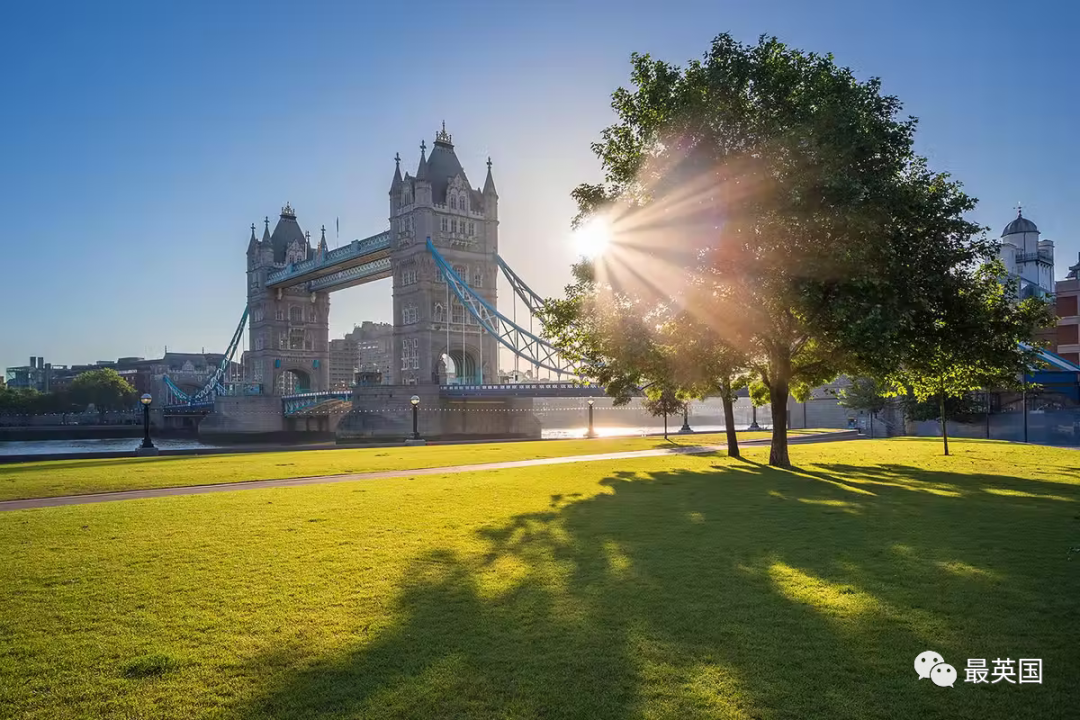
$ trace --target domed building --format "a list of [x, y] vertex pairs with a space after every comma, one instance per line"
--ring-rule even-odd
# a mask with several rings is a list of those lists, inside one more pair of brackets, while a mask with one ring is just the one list
[[1054, 274], [1054, 245], [1052, 240], [1040, 240], [1040, 231], [1034, 222], [1022, 216], [1022, 209], [1018, 209], [1017, 217], [1007, 224], [1002, 233], [1000, 254], [1009, 275], [1020, 278], [1020, 298], [1036, 296], [1051, 296], [1055, 295]]

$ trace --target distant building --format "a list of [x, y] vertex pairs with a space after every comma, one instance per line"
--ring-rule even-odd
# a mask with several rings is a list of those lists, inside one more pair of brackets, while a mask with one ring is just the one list
[[1022, 211], [1018, 210], [1018, 216], [1006, 226], [1002, 234], [999, 255], [1004, 264], [1009, 275], [1020, 280], [1019, 298], [1053, 296], [1055, 292], [1054, 273], [1054, 242], [1048, 239], [1040, 240], [1040, 232], [1034, 222], [1022, 216]]
[[329, 340], [329, 377], [331, 389], [341, 389], [350, 387], [355, 381], [355, 376], [359, 369], [359, 360], [360, 354], [358, 342], [346, 335], [346, 338]]
[[1080, 257], [1077, 263], [1070, 267], [1066, 279], [1057, 282], [1055, 286], [1055, 308], [1058, 319], [1053, 345], [1050, 350], [1070, 362], [1080, 365], [1080, 306]]
[[39, 356], [31, 356], [29, 365], [10, 367], [6, 368], [6, 386], [12, 389], [33, 390], [40, 392], [49, 392], [51, 388], [52, 374], [52, 365], [44, 362], [44, 358]]
[[[79, 375], [85, 372], [107, 368], [113, 369], [131, 384], [139, 394], [150, 393], [156, 401], [167, 401], [170, 394], [163, 379], [166, 374], [175, 384], [186, 392], [197, 392], [226, 358], [222, 353], [167, 353], [160, 359], [146, 359], [139, 357], [123, 357], [116, 360], [100, 360], [92, 364], [56, 365], [45, 362], [43, 357], [32, 357], [28, 366], [10, 367], [6, 369], [7, 385], [13, 388], [32, 388], [44, 393], [63, 390]], [[223, 381], [239, 380], [239, 365], [232, 362]]]
[[393, 348], [393, 325], [389, 323], [380, 323], [365, 321], [360, 325], [354, 327], [353, 331], [345, 336], [348, 341], [355, 342], [358, 350], [358, 358], [357, 367], [359, 372], [371, 374], [376, 372], [381, 374], [383, 384], [389, 384], [391, 375], [391, 367], [394, 355]]

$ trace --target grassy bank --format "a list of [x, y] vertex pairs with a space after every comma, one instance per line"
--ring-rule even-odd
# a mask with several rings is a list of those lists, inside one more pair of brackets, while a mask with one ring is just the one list
[[[726, 443], [723, 435], [707, 434], [681, 436], [673, 434], [668, 441], [655, 437], [632, 437], [457, 445], [252, 453], [229, 455], [57, 460], [0, 465], [0, 500], [80, 494], [151, 488], [224, 483], [256, 480], [412, 469], [649, 449], [656, 448]], [[768, 432], [745, 432], [738, 434], [741, 440], [769, 438]]]
[[[1080, 704], [1076, 598], [1080, 593], [1080, 482], [1075, 451], [956, 440], [949, 459], [932, 438], [793, 446], [794, 473], [766, 468], [767, 448], [751, 449], [744, 462], [714, 457], [667, 457], [122, 502], [0, 513], [0, 717], [39, 718], [629, 718], [945, 718], [1068, 717]], [[1042, 658], [1043, 685], [964, 684], [967, 658]], [[914, 657], [931, 648], [958, 668], [960, 679], [951, 690], [915, 679]]]

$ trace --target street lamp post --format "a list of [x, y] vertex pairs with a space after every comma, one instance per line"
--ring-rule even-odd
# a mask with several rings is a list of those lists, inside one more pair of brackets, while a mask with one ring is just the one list
[[757, 420], [756, 405], [752, 405], [752, 421], [748, 429], [751, 430], [760, 430], [760, 426], [758, 425]]
[[150, 413], [150, 406], [152, 402], [152, 397], [149, 393], [145, 393], [139, 398], [143, 406], [144, 432], [144, 437], [140, 449], [156, 449], [151, 440], [149, 427]]
[[593, 411], [594, 401], [591, 397], [587, 402], [588, 406], [588, 425], [587, 438], [595, 438], [596, 434], [594, 428]]
[[418, 395], [413, 395], [410, 400], [412, 407], [412, 417], [413, 431], [412, 440], [419, 440], [420, 436], [418, 430], [418, 407], [420, 403], [420, 399]]
[[689, 405], [688, 402], [684, 403], [683, 412], [683, 424], [679, 431], [680, 434], [687, 433], [691, 433], [692, 431], [688, 421], [688, 409]]

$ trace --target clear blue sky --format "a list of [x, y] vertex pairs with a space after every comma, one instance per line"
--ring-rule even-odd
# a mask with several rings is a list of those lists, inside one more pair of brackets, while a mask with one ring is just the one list
[[[24, 364], [32, 353], [59, 364], [160, 354], [164, 349], [221, 351], [245, 304], [244, 257], [250, 226], [290, 201], [313, 236], [340, 216], [342, 242], [380, 231], [387, 225], [387, 192], [396, 151], [414, 171], [420, 139], [430, 141], [444, 118], [473, 185], [483, 182], [483, 160], [490, 154], [501, 198], [501, 252], [542, 294], [560, 293], [573, 257], [566, 236], [573, 208], [568, 192], [600, 174], [588, 145], [610, 121], [609, 93], [627, 79], [629, 53], [640, 50], [679, 63], [702, 55], [714, 35], [725, 30], [748, 42], [765, 32], [804, 49], [831, 52], [863, 78], [876, 74], [921, 122], [918, 146], [936, 168], [953, 172], [981, 202], [974, 218], [1000, 234], [1018, 201], [1057, 247], [1057, 275], [1062, 277], [1080, 249], [1080, 144], [1077, 140], [1080, 96], [1075, 50], [1080, 14], [1071, 3], [938, 0], [907, 3], [691, 0], [635, 2], [253, 2], [104, 2], [9, 3], [3, 14], [0, 197], [5, 215], [0, 243], [0, 366]], [[331, 336], [339, 336], [363, 319], [389, 320], [390, 288], [386, 281], [332, 296]]]

